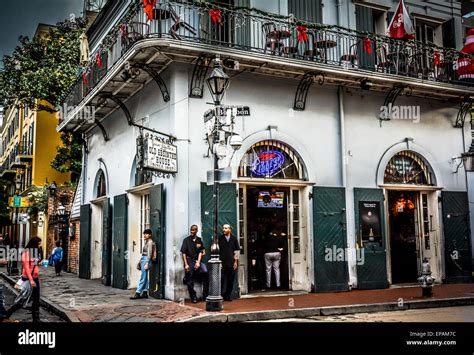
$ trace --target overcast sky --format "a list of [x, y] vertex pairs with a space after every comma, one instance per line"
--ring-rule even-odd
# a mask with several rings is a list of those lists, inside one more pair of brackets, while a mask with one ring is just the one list
[[[82, 14], [84, 0], [29, 0], [24, 2], [16, 0], [0, 0], [0, 59], [3, 59], [3, 55], [7, 54], [11, 54], [18, 43], [18, 39], [21, 34], [32, 38], [39, 23], [50, 24], [55, 24], [60, 21], [68, 19], [72, 13], [79, 18]], [[0, 67], [4, 65], [0, 61]]]

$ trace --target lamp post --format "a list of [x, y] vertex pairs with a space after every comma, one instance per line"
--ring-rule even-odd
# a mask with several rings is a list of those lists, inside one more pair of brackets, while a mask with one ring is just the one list
[[[212, 138], [207, 141], [212, 142], [212, 150], [214, 161], [214, 182], [213, 187], [214, 209], [213, 240], [210, 250], [211, 256], [208, 265], [210, 275], [209, 282], [209, 294], [206, 300], [206, 311], [221, 311], [223, 308], [223, 299], [221, 295], [221, 262], [219, 258], [218, 233], [218, 219], [219, 197], [219, 156], [222, 156], [222, 145], [218, 144], [221, 132], [221, 124], [217, 116], [215, 119], [212, 134]], [[222, 68], [219, 57], [214, 60], [214, 68], [207, 80], [207, 84], [214, 102], [215, 107], [219, 106], [224, 95], [230, 83], [230, 78], [225, 73]]]

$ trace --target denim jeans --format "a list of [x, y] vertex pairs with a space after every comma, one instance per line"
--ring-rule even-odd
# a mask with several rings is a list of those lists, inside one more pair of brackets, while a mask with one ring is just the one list
[[[147, 256], [142, 256], [140, 260], [141, 268], [141, 275], [138, 286], [137, 288], [136, 293], [140, 294], [144, 291], [148, 291], [149, 287], [149, 282], [148, 275], [149, 267], [148, 270], [145, 270], [145, 265], [148, 259]], [[150, 264], [149, 262], [149, 266], [150, 268]]]

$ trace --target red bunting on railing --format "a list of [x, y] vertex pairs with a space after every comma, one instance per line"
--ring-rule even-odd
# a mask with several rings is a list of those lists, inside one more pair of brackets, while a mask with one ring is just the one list
[[98, 67], [101, 68], [103, 67], [100, 55], [100, 53], [96, 53], [96, 62]]
[[437, 51], [435, 51], [433, 55], [433, 62], [435, 66], [439, 66], [441, 63], [440, 57], [440, 53]]
[[299, 25], [301, 26], [297, 26], [297, 27], [299, 42], [308, 42], [307, 27], [305, 26]]
[[372, 54], [372, 41], [368, 38], [364, 38], [363, 41], [363, 48], [364, 52], [370, 55]]
[[218, 22], [222, 27], [221, 15], [220, 10], [212, 10], [212, 8], [209, 12], [210, 15], [213, 23], [216, 24]]
[[87, 73], [85, 70], [83, 73], [83, 82], [86, 86], [88, 84], [87, 77]]
[[155, 6], [157, 1], [155, 0], [143, 0], [144, 10], [145, 14], [146, 13], [148, 20], [148, 21], [152, 21], [154, 19], [153, 12]]

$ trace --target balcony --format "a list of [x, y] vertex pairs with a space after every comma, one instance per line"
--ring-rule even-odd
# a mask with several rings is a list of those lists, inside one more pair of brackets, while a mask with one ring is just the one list
[[95, 116], [99, 121], [119, 106], [104, 98], [114, 96], [123, 102], [140, 90], [148, 82], [153, 79], [173, 61], [193, 64], [198, 69], [206, 70], [210, 58], [219, 53], [227, 68], [235, 73], [248, 72], [300, 80], [310, 73], [319, 78], [322, 84], [358, 88], [370, 79], [371, 90], [389, 93], [399, 87], [413, 96], [461, 102], [474, 94], [474, 85], [463, 78], [464, 64], [474, 61], [473, 57], [464, 55], [453, 49], [442, 48], [413, 41], [403, 41], [333, 26], [304, 22], [281, 16], [269, 16], [243, 9], [219, 8], [219, 15], [203, 5], [161, 1], [153, 10], [153, 21], [148, 21], [141, 2], [134, 5], [108, 34], [97, 51], [91, 54], [92, 61], [82, 73], [62, 102], [69, 108], [73, 108], [59, 123], [58, 130], [67, 129], [84, 131], [97, 124], [97, 120], [84, 117], [84, 109], [95, 107]]
[[19, 147], [18, 152], [16, 158], [19, 162], [25, 163], [30, 162], [33, 160], [33, 143], [31, 142], [22, 142], [20, 146]]
[[16, 174], [16, 170], [11, 169], [10, 167], [10, 163], [7, 158], [7, 160], [0, 166], [0, 178], [3, 179], [8, 180], [12, 180]]

